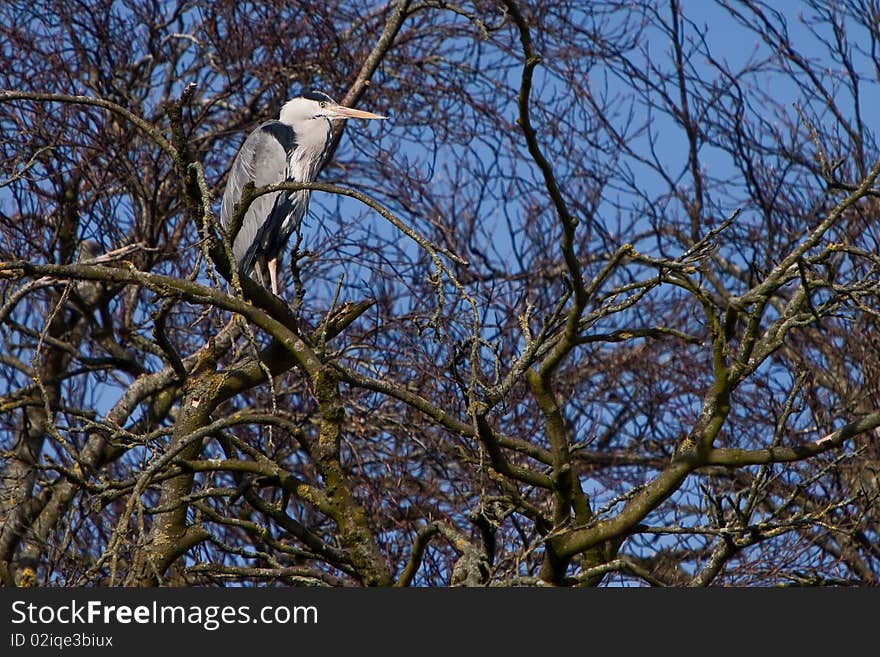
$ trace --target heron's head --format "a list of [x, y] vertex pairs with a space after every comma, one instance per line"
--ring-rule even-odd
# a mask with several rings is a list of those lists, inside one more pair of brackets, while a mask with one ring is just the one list
[[329, 120], [356, 118], [367, 119], [384, 119], [388, 117], [340, 105], [327, 95], [317, 91], [311, 91], [284, 103], [280, 113], [279, 120], [290, 125], [296, 125], [313, 120]]

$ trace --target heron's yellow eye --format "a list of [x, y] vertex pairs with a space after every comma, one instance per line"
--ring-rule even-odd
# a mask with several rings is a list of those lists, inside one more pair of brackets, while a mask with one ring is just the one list
[[321, 108], [325, 108], [327, 104], [325, 101], [321, 101], [320, 100], [319, 105]]

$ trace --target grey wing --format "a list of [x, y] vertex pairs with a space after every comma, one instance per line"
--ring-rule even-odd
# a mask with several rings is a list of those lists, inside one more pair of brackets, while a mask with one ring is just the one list
[[[284, 182], [287, 174], [287, 151], [284, 144], [279, 139], [279, 128], [284, 125], [276, 121], [263, 124], [249, 135], [236, 157], [229, 175], [221, 206], [221, 223], [227, 229], [231, 221], [235, 204], [239, 201], [245, 184], [253, 180], [256, 187]], [[240, 229], [233, 243], [233, 252], [240, 268], [250, 275], [253, 271], [256, 253], [267, 223], [271, 219], [279, 192], [261, 195], [253, 201], [246, 213]]]

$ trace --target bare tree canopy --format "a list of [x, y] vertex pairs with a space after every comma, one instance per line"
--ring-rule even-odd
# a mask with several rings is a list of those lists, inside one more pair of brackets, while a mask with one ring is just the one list
[[[4, 585], [319, 585], [324, 586], [871, 585], [880, 579], [880, 221], [877, 102], [880, 97], [880, 24], [875, 4], [856, 0], [802, 1], [793, 13], [756, 0], [584, 2], [377, 0], [272, 3], [135, 0], [15, 1], [0, 4], [0, 578]], [[328, 162], [311, 188], [310, 212], [289, 246], [278, 297], [230, 267], [231, 237], [217, 219], [226, 175], [246, 135], [294, 95], [313, 88], [391, 118], [337, 129]], [[246, 188], [238, 215], [256, 198], [279, 188]]]

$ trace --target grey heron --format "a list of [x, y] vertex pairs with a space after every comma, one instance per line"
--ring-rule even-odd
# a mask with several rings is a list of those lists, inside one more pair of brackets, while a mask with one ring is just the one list
[[[311, 91], [284, 103], [278, 119], [266, 121], [250, 133], [235, 158], [226, 184], [221, 207], [221, 224], [229, 229], [235, 204], [240, 200], [244, 186], [251, 181], [258, 187], [290, 181], [311, 183], [317, 175], [332, 137], [332, 120], [353, 118], [370, 119], [385, 119], [380, 115], [340, 105], [323, 92]], [[269, 281], [273, 294], [278, 294], [277, 267], [285, 246], [307, 212], [310, 195], [308, 190], [267, 193], [254, 199], [247, 211], [233, 243], [233, 254], [240, 271], [250, 277], [254, 276], [263, 287]]]

